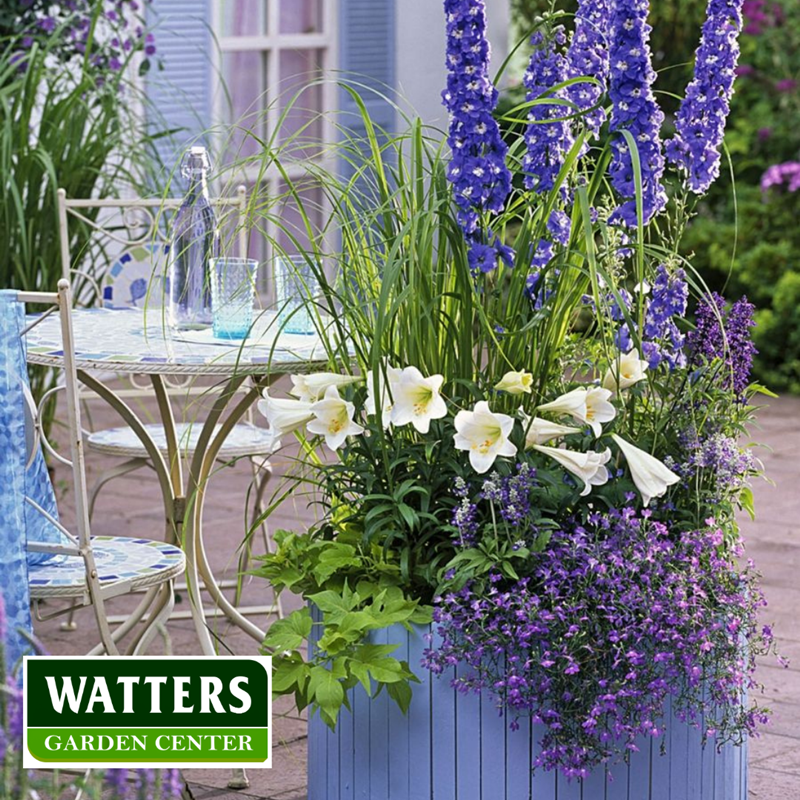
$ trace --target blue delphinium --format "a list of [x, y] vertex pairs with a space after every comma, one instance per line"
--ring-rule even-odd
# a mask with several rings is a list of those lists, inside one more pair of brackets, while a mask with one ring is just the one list
[[[688, 288], [685, 273], [681, 268], [671, 271], [663, 264], [657, 268], [655, 281], [646, 307], [644, 328], [642, 332], [642, 352], [651, 369], [655, 369], [664, 363], [672, 370], [686, 366], [686, 356], [684, 351], [685, 337], [676, 324], [675, 319], [685, 316], [688, 299]], [[634, 346], [629, 327], [625, 322], [617, 332], [617, 346], [626, 353]], [[622, 312], [618, 309], [620, 317]]]
[[609, 0], [579, 0], [575, 16], [575, 30], [567, 52], [567, 78], [593, 77], [598, 83], [578, 82], [567, 88], [568, 97], [583, 114], [582, 121], [591, 136], [597, 136], [606, 118], [605, 110], [599, 103], [606, 91], [609, 72], [609, 53], [606, 33], [609, 13]]
[[613, 153], [610, 168], [611, 183], [624, 202], [611, 214], [611, 221], [632, 228], [637, 226], [636, 181], [632, 156], [628, 142], [619, 132], [628, 130], [636, 143], [641, 166], [643, 225], [647, 225], [665, 207], [667, 199], [662, 180], [665, 165], [660, 134], [664, 116], [657, 103], [652, 90], [656, 75], [651, 63], [649, 40], [651, 28], [647, 23], [648, 0], [618, 0], [611, 6], [610, 23], [610, 70], [609, 95], [612, 102], [610, 130], [616, 133], [612, 142]]
[[493, 240], [488, 241], [480, 226], [481, 215], [486, 212], [500, 213], [511, 188], [511, 176], [505, 162], [507, 150], [492, 112], [497, 104], [498, 93], [491, 80], [488, 72], [490, 48], [486, 36], [486, 13], [484, 0], [444, 0], [447, 27], [447, 88], [443, 94], [443, 101], [450, 114], [450, 124], [448, 142], [452, 151], [452, 158], [448, 171], [458, 209], [458, 219], [470, 246], [470, 263], [474, 271], [490, 272], [496, 265], [498, 257], [506, 259], [508, 254], [501, 250], [501, 244]]
[[541, 193], [549, 192], [554, 188], [566, 154], [571, 147], [572, 139], [569, 122], [564, 119], [572, 114], [570, 107], [558, 101], [567, 99], [567, 92], [563, 88], [553, 91], [553, 87], [567, 80], [567, 61], [561, 51], [566, 39], [563, 27], [558, 26], [547, 36], [539, 30], [532, 35], [531, 42], [534, 49], [523, 81], [526, 88], [528, 102], [542, 99], [552, 101], [536, 105], [530, 108], [528, 115], [529, 124], [525, 135], [526, 151], [523, 161], [525, 188]]
[[677, 115], [675, 136], [666, 143], [667, 158], [685, 174], [688, 188], [698, 194], [704, 194], [720, 173], [720, 152], [730, 105], [739, 53], [738, 37], [742, 27], [742, 12], [743, 0], [709, 0], [700, 44], [696, 54], [694, 75]]

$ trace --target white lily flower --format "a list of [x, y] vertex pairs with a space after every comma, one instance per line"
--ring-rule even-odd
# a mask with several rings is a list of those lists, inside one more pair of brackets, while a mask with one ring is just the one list
[[534, 449], [556, 460], [567, 470], [584, 482], [584, 488], [580, 496], [585, 496], [590, 493], [592, 486], [604, 485], [609, 479], [608, 471], [605, 465], [611, 458], [611, 452], [608, 448], [600, 453], [592, 451], [585, 453], [535, 444]]
[[500, 381], [494, 388], [499, 391], [504, 391], [511, 395], [530, 394], [532, 390], [533, 377], [532, 374], [525, 371], [515, 372], [511, 371], [506, 373]]
[[266, 418], [269, 425], [268, 433], [272, 436], [272, 449], [279, 447], [281, 437], [301, 427], [314, 417], [311, 408], [311, 403], [294, 400], [272, 398], [266, 389], [257, 405], [259, 412]]
[[303, 402], [314, 403], [323, 397], [329, 386], [341, 387], [361, 381], [360, 377], [335, 373], [320, 372], [304, 375], [290, 375], [293, 386], [289, 394]]
[[[377, 378], [380, 396], [381, 422], [384, 429], [388, 428], [391, 423], [391, 416], [398, 383], [402, 374], [400, 370], [387, 365], [385, 372], [379, 368]], [[368, 395], [365, 404], [365, 410], [368, 415], [375, 415], [377, 406], [375, 395], [375, 373], [369, 373], [367, 377], [367, 387]]]
[[580, 429], [566, 426], [537, 417], [531, 419], [521, 408], [519, 412], [523, 422], [523, 426], [526, 431], [526, 449], [530, 449], [536, 445], [544, 444], [555, 439], [572, 434], [581, 433]]
[[479, 401], [472, 411], [461, 410], [456, 416], [454, 422], [457, 433], [454, 438], [456, 448], [468, 451], [471, 465], [481, 475], [489, 470], [498, 456], [515, 456], [517, 448], [508, 438], [514, 426], [514, 419], [507, 415], [493, 413], [486, 401]]
[[416, 367], [410, 366], [402, 370], [399, 379], [393, 388], [394, 402], [391, 414], [391, 421], [394, 425], [401, 426], [411, 423], [418, 432], [425, 434], [429, 432], [431, 420], [445, 417], [447, 413], [446, 403], [439, 393], [444, 380], [442, 374], [425, 378]]
[[364, 428], [353, 420], [355, 409], [353, 404], [342, 399], [336, 386], [329, 386], [323, 399], [311, 405], [310, 409], [314, 417], [307, 425], [307, 429], [310, 433], [324, 436], [327, 445], [331, 450], [336, 450], [344, 443], [348, 436], [364, 433]]
[[679, 482], [680, 478], [660, 461], [650, 454], [626, 441], [613, 433], [612, 439], [619, 447], [627, 461], [634, 483], [642, 496], [646, 508], [653, 497], [663, 496], [669, 486]]
[[577, 421], [589, 425], [598, 438], [602, 433], [602, 423], [612, 421], [616, 415], [616, 408], [608, 401], [612, 394], [607, 388], [594, 387], [578, 388], [561, 396], [555, 400], [539, 407], [539, 411], [562, 414], [571, 416]]
[[603, 386], [612, 392], [617, 390], [622, 391], [646, 378], [645, 373], [649, 366], [648, 362], [639, 358], [638, 350], [633, 349], [626, 354], [620, 356], [617, 360], [613, 361], [603, 380]]

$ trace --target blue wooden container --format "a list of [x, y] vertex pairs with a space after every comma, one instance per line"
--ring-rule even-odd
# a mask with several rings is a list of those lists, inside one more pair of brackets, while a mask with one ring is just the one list
[[703, 748], [699, 731], [668, 714], [667, 732], [662, 739], [643, 739], [639, 753], [633, 753], [630, 763], [599, 770], [584, 781], [568, 781], [556, 772], [530, 771], [540, 733], [537, 726], [523, 723], [518, 731], [511, 731], [489, 697], [459, 694], [449, 685], [453, 674], [435, 677], [419, 666], [428, 629], [418, 628], [411, 632], [399, 626], [377, 633], [373, 642], [400, 644], [394, 656], [407, 661], [423, 683], [414, 685], [414, 693], [408, 716], [404, 716], [384, 692], [371, 701], [360, 686], [350, 693], [352, 713], [343, 708], [336, 732], [332, 732], [315, 714], [309, 725], [308, 800], [747, 800], [747, 747], [725, 746], [719, 754], [711, 744]]

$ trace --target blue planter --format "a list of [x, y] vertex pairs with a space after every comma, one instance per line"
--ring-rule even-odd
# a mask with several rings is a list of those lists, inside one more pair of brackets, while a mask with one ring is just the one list
[[430, 630], [419, 628], [409, 633], [399, 625], [375, 635], [374, 643], [398, 643], [396, 657], [406, 660], [423, 681], [415, 686], [409, 713], [405, 717], [383, 691], [375, 700], [367, 697], [361, 686], [350, 692], [351, 713], [343, 709], [336, 732], [331, 732], [315, 714], [309, 725], [308, 800], [747, 800], [747, 747], [725, 746], [719, 754], [713, 746], [702, 747], [700, 732], [668, 714], [668, 729], [663, 739], [643, 739], [640, 752], [632, 754], [630, 764], [610, 767], [611, 781], [603, 768], [583, 781], [568, 781], [557, 773], [530, 770], [541, 731], [529, 722], [513, 733], [488, 697], [460, 694], [450, 687], [451, 674], [436, 678], [419, 666], [425, 644], [422, 636]]

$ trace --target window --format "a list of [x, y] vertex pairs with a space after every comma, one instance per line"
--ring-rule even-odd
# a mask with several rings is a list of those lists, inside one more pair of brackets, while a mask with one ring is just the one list
[[[272, 136], [291, 153], [289, 176], [293, 178], [305, 175], [304, 162], [308, 160], [325, 161], [324, 142], [335, 140], [335, 130], [329, 118], [321, 115], [335, 109], [337, 91], [329, 72], [336, 67], [336, 0], [214, 0], [214, 32], [219, 42], [220, 60], [216, 66], [215, 119], [229, 130], [222, 145], [222, 159], [237, 160], [260, 154], [261, 146], [247, 131], [266, 141]], [[261, 174], [255, 162], [243, 172], [250, 192], [255, 191], [255, 180], [259, 181], [259, 196], [278, 197], [285, 188], [274, 166]], [[262, 222], [267, 238], [279, 241], [283, 247], [291, 247], [290, 238], [279, 232], [278, 219], [293, 228], [299, 212], [287, 201], [273, 211], [275, 218]], [[308, 206], [322, 222], [321, 190], [304, 182], [303, 193], [315, 198]], [[271, 256], [261, 237], [257, 235], [252, 243], [253, 256], [266, 261]], [[298, 227], [298, 240], [305, 241]]]

